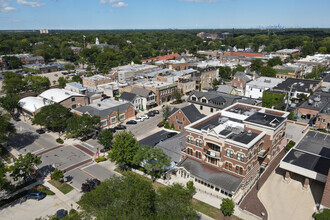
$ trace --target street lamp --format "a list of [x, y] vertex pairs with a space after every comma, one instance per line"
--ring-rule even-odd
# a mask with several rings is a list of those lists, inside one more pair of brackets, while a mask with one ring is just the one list
[[297, 83], [296, 82], [294, 83], [290, 86], [290, 90], [288, 96], [287, 95], [288, 99], [287, 97], [287, 102], [286, 106], [285, 111], [287, 111], [290, 98], [291, 98], [291, 93], [294, 85], [295, 86]]

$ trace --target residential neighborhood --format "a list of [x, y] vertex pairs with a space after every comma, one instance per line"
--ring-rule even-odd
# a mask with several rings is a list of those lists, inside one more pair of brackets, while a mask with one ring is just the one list
[[[197, 29], [113, 30], [46, 29], [14, 31], [0, 29], [0, 219], [245, 219], [249, 220], [274, 219], [330, 219], [330, 31], [326, 28], [305, 29], [283, 28], [275, 26], [270, 28], [244, 29]], [[113, 10], [128, 6], [124, 1], [99, 1], [103, 5], [110, 5]], [[178, 1], [184, 4], [189, 3], [218, 5], [218, 1]], [[2, 7], [0, 0], [0, 13], [4, 13]]]

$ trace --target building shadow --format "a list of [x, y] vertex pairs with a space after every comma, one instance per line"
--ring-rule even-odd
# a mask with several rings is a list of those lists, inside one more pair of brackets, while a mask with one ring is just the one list
[[20, 150], [33, 143], [40, 137], [40, 135], [32, 133], [33, 132], [25, 132], [13, 136], [9, 138], [8, 145], [13, 148], [17, 150]]

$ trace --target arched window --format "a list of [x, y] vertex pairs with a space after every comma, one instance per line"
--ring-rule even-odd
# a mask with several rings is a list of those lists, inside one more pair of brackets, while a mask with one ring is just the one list
[[197, 151], [196, 152], [195, 154], [197, 158], [202, 159], [202, 155], [201, 152]]
[[259, 144], [258, 148], [258, 152], [260, 152], [261, 151], [263, 146], [263, 142]]
[[193, 150], [191, 148], [187, 148], [187, 152], [188, 154], [193, 155]]

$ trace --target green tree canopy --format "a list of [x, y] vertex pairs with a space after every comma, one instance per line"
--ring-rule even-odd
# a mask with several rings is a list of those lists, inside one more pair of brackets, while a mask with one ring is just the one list
[[229, 216], [233, 214], [234, 212], [235, 205], [232, 199], [226, 198], [224, 200], [223, 198], [221, 205], [220, 204], [221, 208], [221, 209], [223, 213], [225, 216], [229, 215]]
[[282, 62], [280, 57], [275, 57], [270, 59], [269, 59], [267, 63], [269, 67], [270, 66], [272, 67], [278, 65], [282, 65]]
[[19, 105], [18, 100], [19, 102], [19, 97], [15, 94], [6, 94], [6, 96], [1, 97], [0, 100], [0, 106], [7, 111], [12, 114], [14, 113], [15, 109], [19, 109], [20, 106]]
[[79, 75], [75, 75], [72, 77], [72, 81], [75, 82], [82, 83], [82, 79]]
[[180, 103], [181, 101], [181, 99], [183, 95], [181, 91], [182, 90], [176, 89], [175, 90], [173, 94], [173, 97], [176, 101], [176, 103]]
[[[4, 164], [0, 161], [0, 191], [1, 191], [7, 188], [9, 184], [6, 177], [7, 170]], [[0, 148], [0, 153], [1, 151], [1, 146]]]
[[227, 66], [223, 67], [222, 66], [218, 67], [219, 69], [219, 76], [224, 79], [230, 79], [231, 77], [231, 68]]
[[9, 136], [15, 134], [16, 130], [13, 124], [11, 123], [10, 122], [10, 118], [9, 116], [4, 114], [1, 111], [0, 113], [0, 143], [5, 142], [7, 142]]
[[62, 171], [56, 168], [51, 174], [51, 179], [53, 179], [59, 181], [64, 177], [64, 171]]
[[166, 121], [170, 115], [171, 113], [171, 107], [168, 105], [164, 105], [162, 108], [163, 116], [163, 120]]
[[25, 77], [23, 81], [24, 81], [27, 86], [28, 89], [38, 93], [40, 93], [45, 90], [49, 89], [51, 84], [48, 77], [38, 76], [27, 76], [29, 77]]
[[85, 136], [93, 132], [97, 127], [97, 125], [100, 121], [100, 117], [96, 116], [92, 116], [92, 117], [87, 114], [84, 114], [80, 116], [79, 115], [75, 115], [67, 120], [67, 133], [73, 136], [74, 137], [80, 137]]
[[254, 59], [253, 61], [252, 59], [251, 66], [251, 71], [260, 71], [260, 70], [263, 65], [263, 61], [260, 59]]
[[5, 93], [18, 93], [25, 90], [26, 83], [23, 81], [20, 75], [10, 72], [8, 72], [4, 74], [4, 78], [3, 82], [2, 89]]
[[262, 66], [259, 70], [261, 74], [261, 76], [271, 77], [275, 77], [276, 75], [276, 70], [269, 66]]
[[41, 164], [41, 157], [38, 157], [34, 155], [29, 152], [24, 156], [21, 155], [21, 153], [15, 162], [14, 165], [10, 167], [11, 173], [10, 175], [16, 180], [20, 178], [22, 178], [25, 180], [30, 175], [36, 171], [33, 168], [33, 166], [36, 166]]
[[64, 77], [59, 77], [58, 80], [58, 84], [60, 88], [64, 88], [68, 82]]
[[68, 109], [57, 103], [51, 105], [45, 106], [41, 108], [40, 112], [37, 113], [32, 121], [33, 124], [44, 126], [48, 129], [55, 132], [59, 132], [64, 131], [67, 125], [67, 121], [71, 116], [72, 118], [72, 114], [69, 109]]
[[113, 139], [113, 133], [109, 130], [103, 130], [103, 132], [102, 130], [98, 136], [98, 143], [105, 147], [105, 148], [110, 147]]
[[115, 134], [114, 137], [113, 141], [112, 148], [109, 155], [109, 159], [117, 164], [128, 165], [133, 164], [134, 157], [139, 149], [139, 145], [137, 140], [131, 132], [122, 131], [122, 132]]

